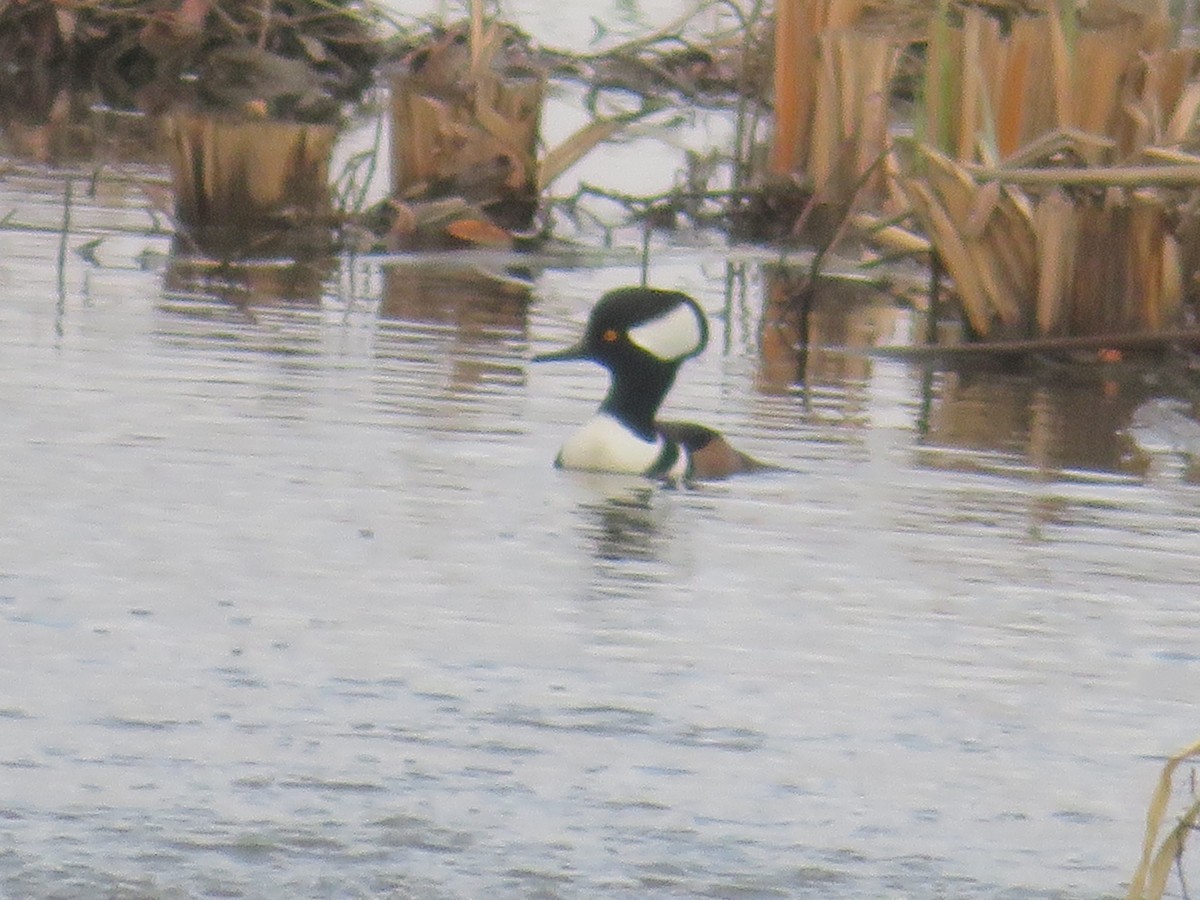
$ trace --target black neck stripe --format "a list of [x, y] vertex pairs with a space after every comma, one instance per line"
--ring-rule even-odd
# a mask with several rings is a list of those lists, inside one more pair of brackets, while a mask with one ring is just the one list
[[661, 477], [667, 475], [678, 460], [681, 450], [677, 442], [664, 438], [664, 445], [657, 458], [647, 470], [645, 474], [650, 477]]

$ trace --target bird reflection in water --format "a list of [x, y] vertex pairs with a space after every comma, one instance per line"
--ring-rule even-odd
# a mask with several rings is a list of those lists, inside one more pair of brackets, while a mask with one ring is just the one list
[[580, 504], [587, 521], [586, 534], [593, 544], [592, 551], [597, 560], [614, 561], [630, 560], [644, 562], [656, 562], [660, 560], [663, 541], [660, 531], [661, 512], [654, 509], [652, 499], [655, 489], [649, 486], [634, 489], [590, 503]]

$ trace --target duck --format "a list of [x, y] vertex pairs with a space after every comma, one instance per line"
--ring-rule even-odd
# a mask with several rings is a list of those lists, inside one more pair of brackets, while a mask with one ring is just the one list
[[554, 464], [561, 469], [639, 475], [672, 483], [723, 479], [735, 474], [773, 468], [734, 448], [719, 432], [695, 422], [658, 420], [658, 410], [673, 385], [681, 364], [703, 352], [710, 337], [706, 315], [693, 297], [679, 291], [648, 287], [623, 287], [605, 293], [591, 311], [583, 336], [573, 346], [534, 356], [534, 362], [587, 360], [604, 366], [610, 374], [610, 387], [596, 414], [563, 443]]

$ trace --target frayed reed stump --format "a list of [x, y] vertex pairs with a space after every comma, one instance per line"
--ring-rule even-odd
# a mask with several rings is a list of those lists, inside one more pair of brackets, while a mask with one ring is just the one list
[[[537, 149], [545, 84], [545, 73], [512, 58], [515, 34], [503, 26], [492, 25], [471, 44], [463, 27], [454, 28], [411, 56], [404, 69], [392, 77], [392, 201], [412, 214], [400, 216], [389, 237], [395, 245], [436, 243], [439, 238], [494, 243], [494, 229], [517, 233], [531, 228], [537, 208], [539, 188]], [[453, 200], [462, 202], [462, 210], [436, 234], [422, 234], [421, 205]]]
[[329, 169], [336, 128], [330, 125], [182, 114], [168, 119], [169, 144], [174, 181], [177, 223], [184, 239], [196, 250], [221, 258], [304, 256], [328, 252], [333, 246]]

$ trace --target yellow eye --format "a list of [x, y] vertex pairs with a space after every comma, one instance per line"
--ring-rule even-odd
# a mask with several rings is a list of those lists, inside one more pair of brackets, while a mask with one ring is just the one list
[[602, 336], [602, 340], [607, 343], [612, 343], [618, 341], [619, 333], [614, 329], [607, 329]]

